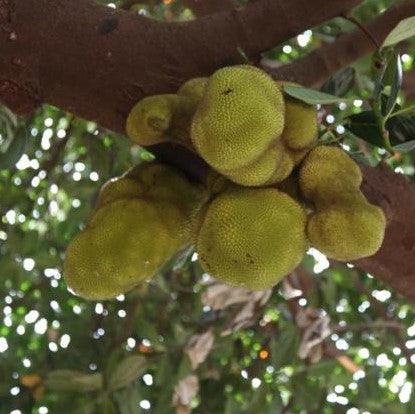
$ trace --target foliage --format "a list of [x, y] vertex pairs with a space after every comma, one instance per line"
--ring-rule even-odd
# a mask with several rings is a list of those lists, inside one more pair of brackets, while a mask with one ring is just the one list
[[[17, 119], [5, 108], [0, 109], [0, 218], [0, 300], [3, 317], [0, 329], [0, 413], [145, 413], [168, 414], [187, 404], [198, 414], [217, 413], [380, 413], [407, 414], [415, 412], [415, 394], [411, 392], [414, 379], [415, 315], [412, 306], [371, 276], [350, 265], [329, 262], [317, 251], [311, 250], [304, 260], [302, 269], [270, 292], [252, 293], [219, 285], [203, 273], [192, 251], [181, 252], [152, 281], [113, 301], [97, 302], [84, 301], [68, 292], [62, 277], [62, 264], [66, 246], [84, 225], [91, 212], [100, 187], [111, 177], [119, 175], [133, 165], [151, 158], [151, 154], [118, 135], [50, 106], [43, 106], [29, 119]], [[320, 139], [325, 142], [338, 142], [357, 159], [375, 165], [381, 161], [413, 180], [415, 172], [413, 160], [414, 115], [407, 91], [400, 81], [400, 62], [405, 76], [411, 76], [415, 45], [410, 41], [400, 49], [401, 58], [389, 47], [375, 56], [374, 61], [366, 59], [335, 75], [321, 91], [342, 98], [336, 103], [318, 107], [321, 124]], [[287, 62], [319, 46], [323, 40], [333, 40], [338, 33], [352, 28], [350, 23], [340, 18], [307, 32], [266, 54], [267, 58]], [[145, 1], [140, 12], [160, 19], [185, 20], [192, 17], [179, 1]], [[371, 19], [394, 1], [368, 0], [355, 13], [362, 22]], [[317, 334], [310, 339], [311, 327], [318, 327]]]

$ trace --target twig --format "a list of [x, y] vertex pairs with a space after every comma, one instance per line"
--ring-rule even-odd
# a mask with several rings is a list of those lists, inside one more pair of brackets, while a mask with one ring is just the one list
[[339, 333], [353, 331], [368, 331], [380, 329], [389, 329], [401, 331], [405, 328], [403, 325], [397, 321], [393, 320], [382, 320], [384, 321], [379, 321], [364, 323], [357, 324], [339, 325], [334, 326], [331, 330], [335, 333]]
[[342, 17], [350, 22], [359, 28], [370, 40], [373, 44], [376, 50], [381, 48], [381, 46], [377, 40], [372, 34], [369, 29], [368, 29], [353, 16], [349, 14], [342, 14], [341, 17]]

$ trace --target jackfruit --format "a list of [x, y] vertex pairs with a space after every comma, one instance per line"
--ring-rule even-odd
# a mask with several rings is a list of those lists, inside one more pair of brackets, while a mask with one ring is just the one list
[[275, 82], [264, 72], [256, 68], [245, 65], [222, 68], [215, 72], [209, 79], [202, 99], [193, 118], [191, 129], [191, 138], [196, 151], [214, 168], [220, 172], [244, 167], [256, 160], [265, 152], [282, 133], [284, 125], [284, 104], [282, 94]]
[[296, 100], [284, 94], [282, 82], [276, 82], [263, 71], [251, 66], [241, 65], [220, 69], [210, 77], [192, 123], [191, 138], [196, 151], [211, 166], [237, 184], [248, 186], [258, 186], [280, 182], [286, 178], [314, 145], [317, 138], [317, 113], [315, 107]]
[[117, 177], [110, 180], [102, 186], [96, 202], [96, 208], [99, 208], [105, 205], [109, 204], [113, 202], [121, 199], [125, 199], [138, 198], [144, 194], [144, 187], [136, 180], [130, 178], [124, 177]]
[[[309, 149], [316, 143], [318, 134], [317, 111], [315, 106], [307, 104], [284, 93], [285, 111], [285, 126], [282, 135], [282, 139], [284, 143], [290, 151], [304, 151], [304, 149]], [[291, 82], [276, 82], [281, 89], [282, 93], [284, 85], [289, 85], [300, 86]]]
[[306, 251], [306, 237], [305, 233], [306, 217], [305, 211], [297, 202], [287, 195], [273, 188], [261, 189], [250, 189], [238, 187], [226, 191], [216, 196], [205, 209], [203, 218], [197, 228], [196, 241], [196, 247], [202, 267], [213, 276], [222, 282], [251, 289], [266, 289], [272, 287], [299, 264]]
[[100, 208], [93, 217], [86, 229], [73, 240], [67, 249], [64, 267], [65, 278], [69, 288], [82, 297], [88, 299], [99, 300], [110, 299], [128, 291], [139, 283], [152, 277], [155, 273], [179, 248], [183, 247], [183, 239], [174, 231], [185, 219], [181, 212], [172, 204], [152, 202], [140, 199], [128, 199], [113, 202]]
[[69, 287], [78, 294], [87, 299], [107, 299], [124, 293], [142, 281], [149, 278], [176, 252], [190, 243], [191, 225], [199, 209], [207, 196], [203, 188], [192, 183], [183, 175], [171, 167], [154, 162], [139, 165], [117, 179], [113, 179], [103, 186], [97, 201], [96, 209], [85, 230], [72, 241], [67, 250], [64, 268], [66, 279]]
[[140, 145], [145, 146], [153, 145], [165, 142], [172, 141], [187, 147], [191, 146], [189, 132], [191, 120], [196, 108], [194, 107], [193, 98], [185, 96], [180, 96], [176, 94], [168, 94], [164, 95], [156, 95], [147, 97], [139, 101], [132, 109], [127, 117], [126, 126], [126, 132], [130, 139]]
[[126, 125], [126, 132], [130, 139], [140, 145], [144, 146], [153, 145], [165, 142], [172, 141], [189, 148], [193, 148], [190, 141], [190, 127], [191, 121], [204, 92], [207, 82], [207, 78], [194, 78], [184, 83], [180, 88], [176, 94], [172, 94], [156, 95], [147, 97], [138, 102], [131, 110], [127, 118]]
[[314, 204], [315, 211], [310, 217], [307, 224], [307, 235], [312, 245], [331, 258], [343, 261], [355, 260], [375, 254], [382, 245], [386, 225], [386, 221], [383, 211], [378, 207], [369, 203], [361, 191], [362, 174], [357, 164], [340, 148], [327, 146], [319, 146], [312, 150], [306, 158], [300, 171], [300, 185], [303, 196]]
[[146, 199], [153, 199], [159, 201], [164, 201], [175, 204], [180, 210], [189, 215], [196, 206], [204, 201], [208, 195], [205, 187], [196, 182], [192, 182], [181, 172], [172, 167], [165, 164], [154, 162], [137, 165], [125, 173], [123, 179], [132, 179], [139, 184]]
[[177, 93], [178, 95], [183, 96], [190, 98], [192, 106], [196, 112], [197, 106], [200, 102], [203, 96], [208, 82], [208, 78], [202, 77], [204, 78], [194, 78], [189, 80], [182, 85], [179, 89]]

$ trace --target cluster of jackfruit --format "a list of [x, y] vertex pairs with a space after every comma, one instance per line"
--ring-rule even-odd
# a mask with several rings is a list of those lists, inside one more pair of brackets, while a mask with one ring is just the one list
[[248, 186], [260, 186], [278, 183], [287, 178], [317, 141], [317, 113], [314, 107], [283, 94], [283, 82], [276, 82], [264, 72], [252, 66], [240, 65], [220, 69], [209, 78], [195, 78], [185, 83], [176, 94], [150, 96], [143, 99], [132, 110], [128, 118], [126, 129], [130, 138], [140, 145], [151, 145], [168, 141], [173, 141], [194, 150], [213, 168], [237, 184]]
[[129, 290], [140, 282], [151, 278], [163, 264], [179, 250], [190, 243], [191, 218], [204, 195], [203, 191], [200, 187], [193, 185], [182, 175], [170, 167], [157, 163], [141, 165], [129, 171], [121, 177], [111, 180], [101, 189], [93, 215], [86, 227], [71, 243], [67, 249], [64, 268], [65, 277], [69, 288], [86, 299], [105, 299], [112, 298]]
[[140, 101], [130, 112], [126, 126], [127, 133], [132, 140], [143, 146], [170, 141], [183, 145], [199, 154], [212, 168], [203, 189], [193, 184], [171, 168], [155, 163], [139, 167], [104, 186], [99, 197], [96, 211], [86, 229], [72, 243], [68, 249], [65, 270], [69, 286], [84, 297], [95, 298], [112, 297], [127, 290], [142, 280], [150, 278], [165, 261], [186, 244], [193, 243], [205, 270], [223, 282], [253, 289], [265, 289], [274, 285], [298, 266], [310, 245], [314, 246], [331, 258], [347, 261], [375, 254], [382, 244], [386, 223], [382, 210], [368, 202], [360, 190], [362, 175], [357, 165], [341, 148], [317, 145], [317, 116], [315, 108], [284, 94], [283, 84], [274, 81], [259, 69], [244, 65], [224, 68], [216, 72], [209, 78], [196, 78], [185, 83], [176, 94], [151, 96]]

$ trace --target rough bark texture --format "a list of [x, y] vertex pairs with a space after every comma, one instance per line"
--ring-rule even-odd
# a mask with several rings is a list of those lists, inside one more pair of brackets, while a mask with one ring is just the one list
[[356, 265], [371, 274], [380, 278], [404, 296], [415, 303], [415, 187], [403, 176], [395, 173], [385, 166], [374, 168], [363, 166], [364, 180], [362, 189], [369, 200], [382, 208], [386, 215], [388, 223], [385, 240], [379, 252], [374, 256], [357, 261]]
[[[356, 0], [259, 0], [240, 10], [225, 11], [187, 23], [166, 24], [149, 20], [135, 14], [103, 7], [86, 0], [0, 0], [0, 100], [16, 112], [26, 114], [42, 102], [56, 105], [79, 116], [94, 120], [106, 127], [122, 133], [126, 115], [133, 104], [146, 95], [175, 91], [182, 82], [191, 77], [209, 74], [218, 67], [238, 61], [237, 47], [241, 47], [249, 56], [255, 55], [330, 17], [344, 13], [360, 1]], [[360, 267], [388, 283], [410, 300], [415, 301], [415, 188], [403, 178], [384, 168], [370, 169], [364, 167], [365, 179], [363, 190], [370, 200], [382, 206], [387, 214], [389, 223], [385, 244], [376, 256], [357, 262]], [[359, 32], [340, 38], [339, 43], [325, 47], [323, 58], [317, 54], [301, 64], [292, 64], [283, 70], [293, 73], [307, 85], [316, 83], [314, 75], [306, 79], [304, 69], [314, 74], [314, 68], [322, 69], [325, 77], [334, 71], [369, 52], [373, 46]], [[159, 157], [180, 167], [196, 178], [203, 179], [207, 168], [205, 163], [185, 150], [169, 146], [153, 148]], [[410, 0], [391, 10], [392, 20], [382, 20], [369, 29], [381, 40], [397, 20], [412, 14], [415, 1]]]
[[190, 8], [197, 17], [201, 17], [209, 15], [221, 11], [233, 9], [234, 5], [232, 0], [183, 0], [183, 4]]
[[47, 102], [88, 119], [95, 120], [101, 125], [117, 131], [123, 131], [125, 117], [134, 103], [147, 95], [175, 91], [182, 82], [194, 76], [208, 75], [218, 67], [240, 61], [238, 47], [242, 48], [249, 56], [270, 48], [311, 26], [346, 11], [357, 4], [360, 0], [291, 0], [289, 6], [285, 0], [261, 0], [252, 3], [242, 9], [226, 11], [185, 23], [162, 23], [140, 16], [136, 13], [104, 7], [87, 0], [23, 0], [0, 0], [0, 8], [2, 17], [0, 21], [0, 99], [18, 112], [24, 113], [29, 101], [34, 106], [40, 102]]
[[[313, 87], [320, 86], [332, 74], [338, 70], [349, 65], [364, 56], [375, 50], [375, 45], [362, 30], [358, 29], [350, 33], [345, 34], [340, 37], [333, 44], [328, 44], [289, 64], [275, 68], [264, 68], [276, 79], [282, 79], [294, 81]], [[415, 1], [411, 0], [391, 7], [382, 15], [366, 26], [367, 31], [376, 39], [379, 44], [382, 44], [387, 35], [402, 19], [415, 14]]]

